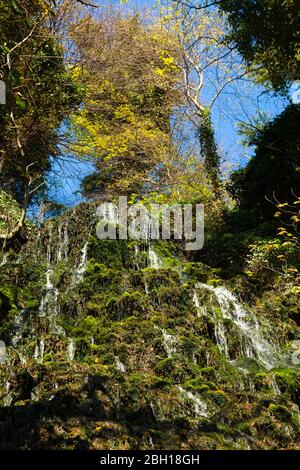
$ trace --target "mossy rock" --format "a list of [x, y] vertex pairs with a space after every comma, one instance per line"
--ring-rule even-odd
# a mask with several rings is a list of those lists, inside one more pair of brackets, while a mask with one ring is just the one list
[[235, 361], [236, 366], [241, 367], [239, 368], [245, 369], [254, 374], [256, 374], [263, 370], [265, 370], [265, 368], [259, 364], [259, 363], [255, 358], [247, 357], [241, 357]]
[[136, 291], [137, 292], [126, 292], [122, 295], [118, 297], [113, 297], [106, 303], [105, 310], [111, 319], [116, 321], [120, 321], [127, 317], [132, 316], [136, 316], [140, 317], [144, 315], [147, 309], [147, 303], [145, 297], [140, 292]]
[[155, 369], [157, 373], [162, 373], [160, 374], [169, 376], [168, 375], [173, 373], [176, 367], [176, 362], [174, 358], [167, 358], [160, 361], [159, 361], [155, 367]]
[[218, 406], [223, 407], [227, 406], [229, 400], [225, 393], [221, 390], [211, 390], [204, 393], [204, 397], [208, 399]]
[[284, 422], [292, 422], [293, 420], [293, 413], [286, 407], [282, 405], [272, 404], [274, 403], [270, 404], [269, 409], [276, 418]]

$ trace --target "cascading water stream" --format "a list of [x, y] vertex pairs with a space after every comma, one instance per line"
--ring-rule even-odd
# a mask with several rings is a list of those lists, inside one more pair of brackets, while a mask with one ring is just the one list
[[74, 340], [71, 338], [68, 339], [67, 348], [67, 360], [71, 362], [72, 361], [74, 360], [75, 356], [76, 348]]
[[81, 251], [81, 256], [79, 264], [76, 269], [73, 278], [72, 282], [72, 286], [76, 286], [78, 284], [83, 280], [84, 274], [86, 270], [87, 261], [88, 249], [88, 241], [86, 241]]
[[43, 291], [44, 292], [42, 296], [39, 308], [39, 316], [43, 317], [47, 316], [51, 318], [52, 317], [57, 315], [59, 311], [58, 302], [58, 290], [54, 286], [52, 281], [53, 271], [51, 268], [46, 271], [46, 282]]
[[167, 353], [167, 355], [169, 358], [176, 353], [177, 340], [175, 336], [168, 334], [166, 330], [165, 329], [161, 329], [161, 330], [163, 337], [164, 347]]
[[[237, 328], [241, 337], [241, 356], [256, 358], [269, 370], [279, 363], [278, 352], [274, 344], [266, 339], [263, 334], [261, 327], [254, 315], [250, 312], [248, 313], [239, 303], [235, 296], [224, 287], [215, 287], [205, 284], [200, 283], [196, 285], [196, 289], [204, 289], [209, 291], [217, 302], [222, 314], [222, 318], [218, 318], [214, 313], [215, 327], [215, 335], [218, 346], [229, 359], [228, 347], [228, 343], [226, 335], [226, 329], [223, 320], [231, 320]], [[198, 312], [201, 308], [200, 302], [195, 289], [193, 300]]]
[[208, 412], [206, 403], [198, 397], [196, 396], [191, 392], [186, 390], [182, 387], [181, 386], [177, 386], [178, 389], [180, 393], [183, 398], [184, 399], [192, 403], [194, 408], [194, 412], [199, 416], [203, 417], [207, 417], [208, 416]]
[[57, 255], [57, 260], [58, 262], [62, 260], [63, 259], [67, 259], [68, 255], [69, 240], [68, 229], [68, 222], [67, 222], [63, 225], [59, 225], [58, 230], [58, 234]]
[[163, 266], [161, 265], [163, 264], [161, 259], [154, 250], [150, 244], [148, 251], [148, 255], [150, 267], [156, 269], [158, 269]]
[[8, 253], [4, 253], [1, 260], [0, 264], [0, 268], [1, 267], [7, 264], [9, 255]]
[[126, 369], [125, 365], [121, 362], [119, 358], [116, 355], [115, 360], [117, 369], [122, 373], [126, 373]]
[[40, 363], [43, 363], [45, 347], [45, 341], [42, 339], [38, 341], [35, 347], [34, 356], [33, 356], [36, 361]]

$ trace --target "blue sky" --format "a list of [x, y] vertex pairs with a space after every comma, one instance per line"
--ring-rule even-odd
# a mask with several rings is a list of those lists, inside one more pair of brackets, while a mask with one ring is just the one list
[[[238, 134], [238, 121], [249, 122], [257, 113], [258, 108], [261, 113], [266, 113], [271, 119], [282, 111], [287, 104], [287, 100], [281, 97], [266, 92], [264, 88], [241, 82], [238, 85], [238, 90], [233, 87], [228, 87], [215, 107], [213, 111], [213, 120], [218, 144], [223, 156], [223, 169], [227, 172], [235, 168], [244, 166], [252, 155], [252, 149], [246, 149], [240, 144], [241, 138]], [[53, 198], [59, 202], [68, 206], [72, 206], [83, 200], [79, 192], [82, 179], [93, 171], [93, 167], [91, 163], [85, 162], [79, 162], [73, 159], [67, 158], [63, 158], [61, 161], [54, 163], [52, 171], [49, 178], [50, 192]], [[139, 11], [145, 8], [152, 9], [155, 15], [157, 2], [149, 0], [133, 0], [120, 7], [130, 11]], [[104, 6], [111, 5], [119, 8], [120, 3], [119, 0], [102, 0], [97, 2]], [[236, 99], [236, 90], [240, 98]]]

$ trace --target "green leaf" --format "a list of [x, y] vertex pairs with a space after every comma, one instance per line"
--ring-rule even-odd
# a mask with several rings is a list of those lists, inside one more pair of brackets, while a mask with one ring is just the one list
[[23, 99], [18, 96], [17, 95], [16, 101], [16, 105], [23, 110], [27, 109], [26, 108], [26, 103]]
[[18, 85], [20, 82], [20, 72], [16, 69], [15, 68], [12, 72], [12, 76], [15, 83], [16, 84]]
[[16, 11], [19, 12], [19, 10], [16, 0], [11, 0], [9, 1], [11, 8], [12, 8]]

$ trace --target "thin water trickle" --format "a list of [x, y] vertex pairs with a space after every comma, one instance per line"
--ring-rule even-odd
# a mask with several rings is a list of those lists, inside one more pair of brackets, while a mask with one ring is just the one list
[[68, 339], [67, 350], [67, 360], [70, 361], [70, 362], [74, 360], [75, 356], [76, 348], [74, 340], [71, 338]]
[[155, 269], [159, 269], [162, 265], [162, 261], [161, 259], [150, 245], [148, 251], [148, 255], [150, 267]]
[[57, 254], [57, 260], [58, 262], [62, 260], [63, 259], [67, 259], [68, 255], [69, 242], [68, 227], [68, 222], [63, 223], [65, 224], [60, 224], [58, 228], [58, 233]]
[[164, 345], [166, 351], [169, 358], [176, 353], [177, 340], [176, 337], [170, 334], [169, 335], [165, 329], [161, 329], [162, 335], [163, 335]]
[[208, 412], [206, 403], [198, 397], [196, 396], [191, 392], [186, 390], [182, 387], [181, 386], [177, 386], [177, 387], [180, 392], [180, 393], [184, 399], [189, 401], [193, 403], [195, 413], [199, 416], [203, 417], [207, 417], [208, 416]]
[[2, 257], [2, 259], [0, 263], [0, 266], [3, 266], [7, 264], [9, 255], [8, 253], [4, 253]]
[[86, 270], [87, 261], [88, 247], [88, 240], [84, 245], [81, 251], [81, 256], [79, 264], [76, 269], [73, 278], [72, 285], [74, 286], [78, 284], [83, 280], [84, 274]]
[[8, 381], [6, 381], [5, 386], [5, 395], [3, 399], [3, 405], [6, 407], [10, 406], [12, 402], [13, 399], [11, 391], [11, 383]]
[[38, 341], [35, 347], [34, 356], [33, 356], [36, 361], [40, 363], [43, 363], [45, 346], [45, 343], [43, 339], [42, 339]]
[[124, 364], [122, 363], [118, 357], [115, 357], [116, 365], [117, 369], [122, 373], [126, 373], [126, 368]]

